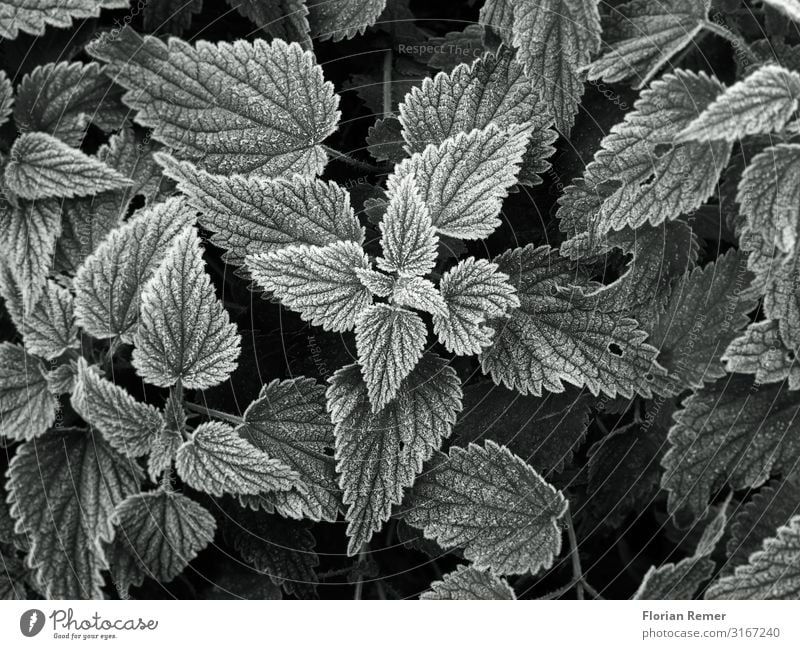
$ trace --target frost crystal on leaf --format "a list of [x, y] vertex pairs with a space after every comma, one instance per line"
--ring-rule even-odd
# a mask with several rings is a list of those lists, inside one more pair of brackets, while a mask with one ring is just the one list
[[17, 38], [19, 31], [35, 35], [42, 35], [47, 24], [61, 28], [71, 27], [73, 18], [89, 18], [98, 16], [102, 8], [116, 9], [129, 7], [130, 0], [5, 0], [0, 6], [0, 36], [4, 39], [13, 39]]
[[431, 584], [431, 589], [419, 597], [424, 600], [511, 600], [516, 599], [513, 591], [506, 580], [496, 576], [489, 572], [477, 569], [471, 566], [460, 565], [456, 570], [445, 575], [441, 581], [436, 581]]
[[386, 7], [388, 0], [339, 0], [335, 3], [328, 0], [308, 0], [309, 21], [313, 34], [323, 40], [338, 41], [351, 38], [364, 32], [368, 26], [373, 25]]
[[27, 354], [21, 346], [3, 342], [0, 346], [0, 434], [7, 439], [16, 440], [29, 440], [42, 435], [55, 422], [57, 401], [49, 391], [43, 368], [39, 360]]

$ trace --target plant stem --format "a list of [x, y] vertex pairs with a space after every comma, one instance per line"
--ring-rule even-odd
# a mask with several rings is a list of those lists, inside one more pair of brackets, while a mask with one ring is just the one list
[[184, 405], [186, 409], [218, 419], [225, 421], [234, 425], [241, 425], [244, 421], [242, 418], [231, 414], [216, 410], [207, 408], [203, 406], [189, 402], [185, 402]]
[[552, 600], [557, 599], [561, 597], [572, 589], [572, 588], [577, 586], [581, 582], [574, 579], [569, 582], [563, 586], [549, 593], [544, 596], [536, 599], [543, 600]]
[[573, 581], [576, 588], [577, 599], [584, 600], [584, 586], [583, 573], [580, 560], [577, 541], [570, 508], [568, 504], [566, 515], [567, 534], [570, 545], [570, 553], [573, 576]]
[[758, 60], [753, 50], [747, 44], [742, 36], [733, 31], [728, 27], [709, 20], [704, 20], [699, 24], [705, 29], [726, 40], [736, 49], [740, 49], [752, 63]]
[[384, 55], [383, 66], [383, 112], [384, 118], [389, 117], [392, 113], [392, 94], [391, 90], [392, 78], [393, 52], [391, 48], [389, 48]]
[[382, 174], [387, 172], [386, 168], [379, 167], [357, 159], [345, 153], [341, 152], [326, 145], [323, 145], [324, 150], [331, 156], [333, 160], [338, 160], [365, 171], [373, 173], [380, 173]]
[[[363, 584], [363, 580], [360, 574], [358, 580], [355, 585], [354, 600], [362, 600]], [[363, 543], [358, 556], [357, 563], [361, 563], [365, 561], [368, 547], [368, 543]]]
[[582, 582], [583, 587], [586, 589], [587, 593], [595, 599], [602, 600], [604, 599], [597, 590], [593, 587], [584, 579]]

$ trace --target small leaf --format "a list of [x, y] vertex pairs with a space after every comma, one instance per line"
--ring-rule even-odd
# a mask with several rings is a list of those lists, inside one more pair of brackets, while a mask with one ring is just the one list
[[509, 585], [507, 581], [486, 571], [477, 569], [472, 566], [460, 565], [452, 572], [445, 575], [441, 581], [436, 581], [431, 584], [431, 589], [420, 596], [421, 600], [512, 600], [516, 599], [514, 592]]
[[302, 319], [331, 331], [348, 331], [354, 327], [357, 317], [372, 302], [369, 290], [364, 287], [356, 273], [356, 269], [370, 269], [369, 260], [359, 244], [350, 241], [333, 243], [323, 247], [313, 246], [292, 246], [270, 253], [247, 256], [247, 267], [255, 281], [266, 291], [274, 293], [286, 307], [299, 312]]
[[724, 140], [734, 142], [748, 135], [765, 134], [781, 131], [798, 108], [800, 97], [800, 74], [777, 65], [766, 65], [727, 89], [705, 108], [702, 113], [679, 133], [678, 141], [703, 141]]
[[550, 485], [532, 468], [506, 448], [488, 440], [483, 447], [471, 443], [467, 448], [452, 447], [448, 456], [439, 455], [432, 469], [417, 480], [410, 495], [404, 517], [408, 523], [423, 530], [426, 537], [434, 539], [444, 548], [463, 547], [465, 557], [473, 562], [475, 568], [492, 570], [499, 574], [518, 574], [550, 567], [561, 549], [561, 532], [557, 523], [567, 510], [567, 503], [562, 494]]
[[3, 342], [0, 346], [0, 434], [8, 439], [22, 441], [40, 437], [54, 424], [57, 414], [58, 401], [50, 392], [39, 360], [27, 354], [21, 346]]
[[349, 506], [345, 517], [348, 522], [347, 533], [349, 537], [348, 554], [355, 555], [390, 516], [392, 506], [401, 503], [404, 489], [411, 485], [423, 466], [450, 433], [461, 404], [460, 381], [456, 373], [442, 358], [431, 354], [423, 357], [403, 383], [394, 401], [378, 413], [374, 413], [367, 392], [367, 388], [357, 365], [349, 365], [334, 373], [327, 393], [328, 409], [335, 425], [336, 449], [335, 456], [345, 503]]
[[287, 491], [298, 486], [298, 474], [282, 462], [272, 458], [238, 435], [231, 426], [220, 422], [208, 422], [197, 427], [189, 440], [178, 449], [176, 460], [177, 473], [185, 483], [196, 490], [220, 497], [225, 493], [236, 494], [257, 494], [269, 491]]
[[214, 518], [205, 508], [182, 494], [165, 490], [159, 490], [130, 496], [116, 507], [115, 513], [117, 530], [115, 544], [120, 544], [120, 550], [125, 550], [139, 567], [150, 577], [164, 583], [171, 581], [213, 540], [216, 524]]
[[43, 35], [46, 25], [62, 28], [71, 27], [73, 18], [89, 18], [99, 16], [102, 8], [116, 9], [129, 7], [129, 0], [53, 0], [5, 0], [0, 7], [0, 38], [13, 40], [17, 37], [19, 31], [35, 35]]
[[471, 257], [460, 262], [444, 274], [440, 282], [440, 292], [447, 308], [444, 314], [434, 314], [433, 322], [434, 330], [442, 344], [451, 352], [461, 355], [479, 354], [491, 344], [495, 330], [485, 324], [488, 320], [496, 319], [507, 314], [510, 310], [520, 306], [515, 287], [509, 283], [509, 276], [499, 271], [497, 264]]
[[266, 178], [259, 176], [223, 176], [210, 174], [187, 162], [180, 162], [165, 154], [157, 154], [156, 158], [164, 168], [167, 175], [178, 182], [178, 187], [186, 196], [190, 204], [202, 212], [201, 221], [203, 226], [213, 231], [210, 241], [226, 250], [225, 260], [241, 266], [247, 254], [277, 251], [290, 245], [301, 244], [322, 246], [340, 241], [363, 242], [364, 232], [351, 206], [349, 193], [338, 184], [295, 175], [290, 178]]
[[743, 599], [762, 600], [796, 600], [800, 592], [800, 516], [793, 516], [788, 523], [777, 530], [776, 536], [766, 539], [763, 544], [763, 549], [751, 556], [748, 564], [737, 567], [733, 575], [723, 577], [710, 586], [706, 594], [706, 599], [713, 600]]
[[107, 74], [128, 90], [122, 101], [137, 111], [136, 122], [152, 129], [154, 137], [175, 150], [178, 157], [189, 159], [212, 173], [231, 174], [236, 173], [275, 176], [297, 172], [312, 176], [321, 171], [327, 159], [320, 143], [334, 131], [339, 118], [338, 101], [331, 84], [324, 81], [321, 67], [316, 65], [314, 57], [295, 43], [289, 44], [277, 39], [268, 45], [264, 40], [225, 42], [215, 45], [201, 40], [193, 46], [178, 38], [171, 38], [167, 44], [152, 36], [141, 37], [127, 25], [112, 37], [102, 35], [86, 48], [91, 55], [108, 63]]
[[383, 255], [376, 260], [377, 265], [382, 271], [408, 276], [421, 276], [430, 272], [436, 264], [438, 239], [433, 228], [429, 210], [420, 198], [414, 176], [407, 175], [394, 185], [390, 179], [389, 200], [387, 210], [379, 225]]
[[147, 471], [151, 481], [156, 483], [161, 475], [171, 467], [178, 450], [184, 441], [180, 432], [167, 428], [163, 428], [155, 437], [152, 441], [150, 452], [147, 459]]
[[414, 368], [424, 352], [427, 334], [425, 324], [418, 315], [408, 310], [384, 304], [378, 304], [365, 308], [356, 323], [356, 345], [361, 369], [366, 385], [373, 412], [377, 413], [394, 398], [402, 382]]
[[297, 41], [306, 49], [311, 49], [312, 45], [309, 33], [308, 10], [305, 0], [273, 0], [269, 2], [264, 2], [260, 0], [228, 0], [229, 4], [258, 27], [274, 37], [282, 39], [288, 42]]
[[757, 384], [781, 383], [786, 380], [790, 390], [800, 390], [800, 367], [793, 352], [786, 348], [780, 336], [778, 322], [771, 320], [750, 324], [742, 336], [732, 341], [722, 357], [727, 372], [753, 375]]
[[309, 20], [313, 34], [321, 40], [341, 41], [364, 33], [367, 27], [374, 24], [386, 7], [387, 0], [340, 0], [334, 4], [328, 0], [308, 0]]
[[160, 265], [142, 291], [141, 321], [134, 340], [136, 346], [133, 352], [132, 361], [140, 376], [153, 385], [168, 387], [180, 380], [187, 389], [205, 389], [223, 382], [236, 367], [240, 349], [240, 336], [215, 294], [214, 288], [204, 268], [199, 239], [194, 227], [187, 227], [179, 234]]
[[0, 126], [3, 126], [7, 122], [13, 111], [14, 105], [14, 93], [13, 86], [5, 71], [0, 71]]
[[393, 303], [397, 305], [416, 309], [440, 316], [446, 316], [448, 308], [438, 289], [429, 280], [419, 277], [400, 277], [394, 284], [391, 295]]
[[113, 230], [80, 267], [74, 281], [76, 293], [76, 313], [79, 325], [93, 337], [101, 339], [118, 337], [125, 342], [132, 342], [139, 317], [142, 290], [158, 268], [179, 234], [194, 221], [195, 212], [179, 199], [173, 198], [139, 212], [122, 226]]
[[414, 175], [420, 196], [429, 209], [433, 225], [439, 233], [462, 239], [478, 239], [488, 237], [500, 224], [498, 217], [502, 203], [510, 188], [514, 185], [530, 135], [527, 124], [506, 130], [491, 124], [482, 130], [474, 130], [469, 133], [459, 133], [445, 140], [439, 145], [430, 145], [420, 153], [416, 153], [396, 166], [395, 175], [390, 177], [389, 192], [407, 176]]
[[5, 182], [9, 189], [22, 198], [33, 200], [53, 197], [66, 198], [96, 194], [106, 190], [120, 189], [130, 185], [131, 180], [98, 159], [89, 156], [46, 133], [22, 133], [14, 142], [4, 174]]
[[152, 406], [137, 401], [123, 388], [102, 377], [81, 358], [78, 363], [78, 375], [71, 401], [73, 408], [89, 425], [101, 432], [108, 443], [114, 450], [128, 457], [134, 458], [147, 454], [150, 450], [155, 439], [165, 425], [164, 419], [157, 409]]
[[395, 289], [395, 281], [393, 277], [369, 268], [356, 268], [355, 272], [364, 287], [368, 289], [372, 294], [381, 297], [389, 297]]
[[108, 567], [101, 544], [113, 537], [112, 517], [116, 506], [128, 496], [138, 491], [141, 473], [134, 463], [116, 452], [100, 437], [78, 428], [54, 432], [20, 446], [9, 466], [8, 481], [9, 496], [17, 532], [25, 534], [32, 544], [28, 560], [46, 599], [101, 599], [103, 582], [100, 571]]

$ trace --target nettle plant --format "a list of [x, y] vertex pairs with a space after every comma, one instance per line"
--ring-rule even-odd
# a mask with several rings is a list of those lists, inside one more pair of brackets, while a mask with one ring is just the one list
[[[791, 598], [800, 575], [799, 378], [795, 355], [800, 347], [800, 264], [799, 16], [793, 2], [632, 2], [601, 11], [596, 2], [486, 0], [473, 26], [436, 37], [411, 24], [404, 1], [349, 0], [336, 4], [311, 2], [284, 16], [252, 2], [239, 10], [267, 33], [216, 42], [140, 34], [129, 26], [100, 32], [69, 62], [38, 64], [14, 82], [0, 75], [0, 251], [0, 289], [7, 318], [0, 350], [0, 429], [9, 457], [0, 516], [0, 593], [6, 597], [158, 596], [167, 583], [190, 596], [314, 597], [319, 584], [339, 576], [378, 597], [513, 599], [533, 595], [601, 597], [605, 555], [590, 549], [595, 538], [649, 517], [672, 545], [649, 558], [628, 593], [637, 598]], [[327, 145], [351, 129], [341, 97], [312, 52], [315, 44], [342, 47], [376, 37], [388, 53], [378, 77], [358, 72], [344, 82], [369, 106], [376, 86], [383, 113], [365, 137], [374, 165]], [[0, 36], [12, 39], [128, 4], [82, 1], [52, 11], [14, 0], [12, 15], [0, 14]], [[308, 368], [290, 329], [296, 324], [303, 337], [324, 340], [326, 357], [300, 376], [269, 364], [266, 381], [250, 358], [281, 352]], [[409, 586], [376, 575], [384, 552], [387, 573], [403, 573], [420, 551], [447, 570]], [[194, 3], [164, 23], [176, 35], [188, 30], [201, 5]], [[727, 62], [711, 69], [693, 39], [708, 35]], [[278, 314], [279, 327], [263, 339], [255, 331], [264, 311]], [[335, 180], [337, 165], [367, 170], [364, 183]], [[625, 567], [635, 572], [627, 537], [615, 540]], [[259, 383], [241, 409], [235, 389], [250, 384]], [[768, 38], [751, 38], [745, 11]], [[146, 8], [144, 30], [163, 20]]]

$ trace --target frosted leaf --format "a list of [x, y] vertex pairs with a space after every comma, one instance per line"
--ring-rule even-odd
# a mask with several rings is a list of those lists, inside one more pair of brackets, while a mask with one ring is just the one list
[[470, 257], [449, 270], [441, 278], [440, 291], [447, 308], [446, 314], [433, 314], [434, 330], [442, 344], [451, 352], [461, 355], [477, 354], [491, 344], [494, 331], [486, 322], [504, 315], [510, 310], [520, 306], [515, 287], [510, 284], [508, 275], [498, 271], [498, 266], [486, 260]]
[[420, 600], [512, 600], [517, 598], [506, 580], [496, 576], [489, 572], [477, 569], [471, 566], [459, 565], [456, 570], [445, 575], [442, 580], [432, 582], [431, 589], [420, 596]]
[[448, 308], [438, 289], [429, 280], [419, 277], [401, 277], [394, 284], [392, 295], [392, 300], [394, 304], [423, 311], [438, 316], [443, 317], [447, 315]]
[[101, 599], [104, 580], [99, 573], [108, 566], [101, 545], [113, 537], [112, 519], [116, 505], [139, 489], [141, 473], [135, 463], [117, 453], [100, 437], [78, 428], [50, 433], [20, 446], [10, 464], [8, 486], [12, 515], [16, 520], [16, 531], [30, 539], [31, 546], [28, 562], [34, 569], [37, 580], [47, 599]]
[[43, 35], [46, 25], [62, 28], [70, 27], [74, 18], [89, 18], [99, 16], [101, 9], [106, 8], [113, 9], [128, 8], [130, 0], [5, 0], [0, 6], [0, 37], [4, 39], [13, 39], [17, 38], [19, 31], [35, 35]]
[[5, 71], [0, 71], [0, 126], [3, 126], [7, 122], [13, 111], [14, 103], [14, 93], [13, 86]]
[[372, 294], [381, 297], [389, 297], [394, 292], [395, 281], [393, 277], [369, 268], [356, 268], [355, 272], [364, 287], [368, 289]]
[[777, 530], [776, 536], [764, 540], [763, 549], [751, 556], [748, 564], [737, 567], [733, 575], [724, 576], [710, 586], [706, 594], [706, 599], [713, 600], [733, 599], [772, 600], [796, 600], [800, 595], [800, 514], [792, 517], [788, 523]]
[[240, 436], [270, 456], [279, 460], [296, 471], [305, 487], [305, 491], [297, 490], [269, 494], [272, 502], [281, 510], [287, 510], [315, 520], [334, 521], [337, 516], [340, 502], [333, 458], [326, 452], [334, 447], [333, 425], [326, 411], [325, 387], [311, 379], [301, 378], [283, 381], [275, 380], [263, 386], [257, 399], [250, 404], [243, 415], [243, 423], [235, 429]]
[[142, 25], [145, 32], [154, 32], [179, 34], [190, 27], [194, 16], [203, 10], [203, 0], [159, 0], [159, 2], [148, 2], [144, 5]]
[[368, 26], [373, 25], [386, 7], [387, 0], [339, 0], [335, 3], [328, 0], [308, 0], [309, 20], [313, 34], [321, 40], [339, 41], [351, 38], [359, 34], [363, 34]]
[[731, 342], [722, 357], [728, 372], [754, 375], [755, 381], [760, 384], [779, 383], [786, 380], [790, 390], [800, 390], [800, 367], [793, 352], [785, 346], [780, 336], [778, 323], [772, 319], [750, 324], [742, 335]]
[[478, 239], [488, 237], [500, 224], [499, 215], [503, 199], [514, 184], [530, 134], [527, 125], [506, 130], [491, 124], [486, 128], [456, 135], [438, 145], [432, 145], [406, 159], [396, 166], [395, 175], [390, 178], [389, 190], [409, 175], [414, 175], [420, 196], [429, 209], [433, 225], [439, 233], [461, 239]]
[[420, 152], [429, 144], [439, 145], [460, 132], [467, 133], [475, 129], [482, 129], [491, 124], [506, 129], [529, 123], [531, 130], [530, 142], [524, 156], [519, 181], [528, 184], [538, 184], [542, 181], [539, 175], [550, 167], [547, 161], [554, 151], [552, 144], [558, 135], [551, 128], [553, 119], [547, 103], [541, 98], [536, 84], [524, 75], [522, 66], [514, 60], [514, 51], [504, 47], [497, 53], [488, 53], [473, 63], [459, 65], [450, 73], [441, 73], [432, 78], [426, 78], [420, 86], [413, 88], [399, 108], [403, 137], [410, 153]]
[[0, 434], [7, 439], [16, 440], [29, 440], [42, 435], [56, 420], [58, 401], [49, 391], [40, 361], [26, 353], [21, 346], [3, 342], [0, 346]]
[[115, 511], [116, 525], [115, 545], [119, 546], [118, 552], [127, 553], [137, 567], [150, 577], [164, 583], [172, 581], [213, 539], [217, 524], [210, 512], [194, 501], [179, 493], [161, 489], [154, 491], [133, 495], [118, 505]]
[[205, 271], [199, 239], [194, 227], [187, 227], [176, 238], [161, 264], [141, 292], [141, 320], [134, 338], [133, 364], [140, 376], [150, 383], [162, 387], [172, 386], [179, 380], [187, 389], [205, 389], [225, 381], [236, 367], [240, 349], [240, 335], [216, 295], [213, 285]]
[[197, 427], [189, 439], [178, 450], [175, 462], [178, 474], [183, 481], [193, 489], [219, 497], [225, 494], [257, 494], [269, 491], [286, 491], [298, 486], [298, 474], [280, 461], [272, 458], [238, 435], [231, 426], [220, 422], [207, 422]]
[[704, 109], [702, 113], [679, 133], [677, 141], [702, 141], [725, 140], [733, 142], [748, 135], [765, 134], [782, 130], [797, 109], [800, 96], [800, 74], [777, 65], [770, 64], [758, 69], [747, 77], [728, 88]]
[[404, 488], [410, 487], [426, 462], [449, 434], [461, 405], [460, 381], [455, 371], [440, 357], [430, 354], [423, 357], [403, 383], [394, 400], [378, 413], [374, 413], [367, 392], [367, 387], [357, 365], [350, 365], [336, 372], [331, 379], [327, 395], [329, 412], [335, 425], [336, 446], [335, 457], [345, 504], [349, 506], [345, 517], [348, 522], [347, 533], [349, 537], [348, 554], [355, 555], [389, 517], [393, 506], [402, 502]]
[[303, 319], [331, 331], [346, 331], [354, 328], [357, 317], [372, 302], [370, 292], [361, 282], [355, 270], [360, 268], [366, 269], [370, 268], [369, 260], [359, 244], [350, 241], [333, 243], [323, 247], [315, 246], [290, 246], [274, 252], [247, 256], [247, 267], [256, 283], [265, 291], [274, 293], [286, 307], [298, 312]]
[[248, 254], [274, 251], [294, 244], [323, 245], [345, 240], [363, 243], [364, 232], [351, 206], [349, 193], [337, 183], [299, 176], [288, 178], [267, 178], [259, 176], [228, 176], [212, 175], [187, 162], [180, 162], [165, 154], [158, 154], [156, 158], [165, 169], [166, 174], [178, 182], [178, 187], [187, 197], [188, 202], [203, 213], [199, 222], [213, 232], [210, 241], [226, 250], [225, 261], [241, 265]]
[[669, 432], [670, 448], [662, 461], [665, 471], [662, 477], [662, 487], [669, 492], [669, 512], [674, 513], [687, 510], [696, 517], [701, 516], [712, 496], [720, 486], [727, 483], [732, 489], [756, 488], [766, 482], [777, 466], [791, 466], [800, 456], [800, 424], [796, 394], [786, 390], [782, 384], [757, 386], [749, 377], [733, 375], [706, 386], [693, 394], [675, 416], [675, 424]]
[[588, 67], [588, 79], [593, 80], [601, 79], [609, 83], [615, 83], [633, 77], [636, 82], [635, 89], [643, 88], [668, 62], [675, 55], [689, 45], [702, 29], [702, 21], [707, 19], [711, 0], [665, 0], [655, 3], [644, 0], [632, 0], [612, 10], [611, 17], [614, 22], [613, 39], [608, 51]]
[[425, 324], [417, 314], [409, 310], [385, 304], [377, 304], [366, 308], [360, 315], [356, 323], [356, 346], [361, 369], [366, 385], [373, 412], [377, 413], [393, 399], [400, 388], [402, 382], [414, 368], [424, 352], [427, 334]]
[[498, 35], [502, 37], [503, 42], [512, 43], [513, 25], [513, 13], [514, 5], [512, 0], [486, 0], [480, 10], [479, 17], [479, 23]]
[[272, 0], [268, 2], [261, 0], [228, 0], [229, 4], [235, 8], [238, 12], [250, 20], [258, 27], [276, 38], [282, 39], [288, 42], [297, 41], [306, 49], [311, 49], [312, 45], [309, 33], [308, 10], [305, 0]]
[[213, 173], [257, 173], [268, 177], [297, 172], [313, 176], [324, 167], [326, 156], [320, 143], [335, 130], [339, 118], [338, 101], [331, 84], [324, 81], [321, 67], [316, 64], [313, 54], [306, 52], [296, 43], [290, 44], [277, 39], [268, 44], [264, 40], [212, 43], [199, 41], [192, 45], [173, 36], [166, 44], [154, 37], [140, 35], [126, 26], [115, 37], [101, 36], [86, 48], [93, 56], [107, 62], [109, 76], [128, 90], [123, 99], [129, 107], [138, 110], [136, 122], [152, 129], [154, 137], [175, 150], [177, 156], [189, 159]]
[[15, 123], [21, 131], [40, 131], [54, 136], [71, 146], [79, 146], [90, 122], [105, 131], [117, 130], [125, 124], [128, 113], [119, 102], [121, 92], [116, 89], [97, 63], [65, 62], [40, 65], [24, 76], [18, 87], [14, 113]]
[[537, 472], [507, 449], [487, 440], [484, 447], [472, 443], [466, 448], [452, 447], [448, 456], [437, 456], [435, 465], [415, 482], [403, 516], [408, 523], [423, 530], [427, 538], [435, 539], [443, 548], [462, 547], [465, 555], [477, 569], [489, 569], [499, 574], [518, 574], [550, 567], [561, 549], [561, 532], [558, 522], [567, 509], [567, 502], [562, 494], [544, 480]]
[[21, 134], [14, 142], [4, 174], [5, 183], [12, 192], [25, 199], [44, 199], [52, 197], [65, 198], [95, 194], [103, 191], [123, 188], [131, 184], [131, 180], [97, 158], [91, 157], [48, 134], [39, 132]]
[[498, 383], [526, 394], [540, 395], [544, 389], [554, 392], [563, 392], [563, 380], [580, 387], [586, 386], [592, 394], [620, 395], [629, 397], [636, 393], [649, 397], [667, 372], [656, 363], [657, 349], [645, 343], [646, 335], [634, 320], [599, 309], [596, 301], [579, 291], [560, 288], [575, 282], [575, 271], [553, 248], [528, 246], [505, 252], [495, 259], [498, 269], [509, 277], [509, 283], [516, 288], [520, 307], [511, 311], [508, 319], [489, 323], [497, 331], [494, 341], [481, 355], [482, 369]]
[[148, 454], [156, 437], [164, 429], [165, 422], [160, 412], [152, 406], [135, 400], [126, 390], [103, 377], [83, 359], [79, 359], [77, 378], [71, 400], [72, 406], [88, 425], [99, 431], [114, 450], [126, 456], [133, 458]]
[[383, 255], [376, 260], [377, 266], [385, 272], [394, 272], [407, 276], [422, 276], [431, 271], [436, 264], [438, 238], [433, 227], [429, 210], [421, 198], [413, 175], [406, 175], [395, 184], [390, 181], [389, 198], [387, 209], [379, 225]]
[[195, 220], [195, 212], [178, 198], [173, 198], [140, 211], [122, 226], [114, 229], [80, 267], [74, 281], [76, 296], [76, 316], [81, 327], [93, 337], [101, 339], [119, 337], [125, 342], [132, 342], [139, 317], [142, 290], [159, 266], [180, 233]]

